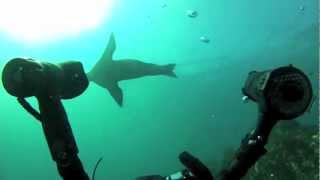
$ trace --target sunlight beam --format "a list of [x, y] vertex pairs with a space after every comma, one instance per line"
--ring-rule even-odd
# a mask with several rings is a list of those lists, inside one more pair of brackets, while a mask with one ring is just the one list
[[34, 42], [41, 42], [75, 35], [81, 32], [89, 30], [96, 27], [100, 24], [111, 14], [110, 12], [112, 4], [111, 0], [26, 0], [28, 1], [20, 0], [0, 0], [0, 33], [4, 33], [8, 34], [13, 38], [19, 41]]

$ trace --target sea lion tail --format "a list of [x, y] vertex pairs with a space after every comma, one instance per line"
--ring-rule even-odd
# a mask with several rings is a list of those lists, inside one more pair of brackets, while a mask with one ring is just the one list
[[165, 68], [164, 74], [170, 77], [177, 78], [177, 76], [175, 72], [174, 72], [176, 65], [177, 64], [166, 64], [168, 65], [164, 65], [164, 70]]

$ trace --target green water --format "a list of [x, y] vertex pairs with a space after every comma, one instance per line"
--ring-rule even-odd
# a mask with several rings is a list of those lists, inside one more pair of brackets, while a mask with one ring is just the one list
[[[241, 1], [233, 0], [165, 0], [115, 0], [116, 4], [112, 10], [110, 18], [96, 29], [85, 32], [77, 36], [38, 45], [30, 45], [17, 42], [0, 32], [0, 57], [2, 66], [13, 57], [26, 56], [54, 63], [69, 60], [79, 60], [84, 64], [86, 71], [90, 70], [102, 54], [111, 32], [115, 33], [117, 44], [115, 59], [133, 58], [157, 64], [177, 63], [176, 72], [179, 78], [175, 79], [162, 76], [150, 77], [120, 82], [124, 94], [124, 106], [120, 109], [106, 90], [92, 83], [85, 93], [74, 99], [64, 101], [80, 152], [80, 156], [86, 170], [90, 175], [97, 160], [100, 156], [104, 158], [96, 174], [96, 180], [128, 180], [140, 175], [153, 174], [170, 174], [183, 168], [176, 158], [181, 151], [188, 150], [213, 169], [217, 170], [225, 148], [238, 147], [241, 139], [256, 123], [256, 105], [252, 103], [244, 104], [241, 100], [241, 89], [249, 71], [254, 70], [264, 70], [277, 67], [281, 65], [293, 64], [309, 74], [315, 90], [318, 88], [318, 5], [316, 0], [270, 0], [266, 1], [246, 0]], [[0, 180], [22, 180], [26, 179], [41, 180], [59, 179], [55, 165], [51, 158], [40, 124], [19, 106], [14, 97], [8, 95], [1, 85], [0, 92], [1, 111], [0, 118]], [[302, 122], [313, 125], [319, 120], [317, 102], [310, 112], [297, 119]], [[188, 9], [197, 10], [200, 16], [190, 19], [185, 13]], [[203, 43], [199, 39], [202, 35], [210, 38], [210, 43]], [[298, 10], [301, 5], [306, 6], [303, 11]], [[160, 6], [164, 3], [168, 5], [164, 8]]]

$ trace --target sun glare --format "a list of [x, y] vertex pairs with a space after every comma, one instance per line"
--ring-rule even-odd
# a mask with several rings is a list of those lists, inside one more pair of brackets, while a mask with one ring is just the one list
[[110, 13], [112, 3], [111, 0], [0, 0], [0, 33], [6, 33], [16, 40], [26, 42], [42, 42], [59, 38], [62, 38], [75, 35], [79, 33], [96, 27], [105, 20]]

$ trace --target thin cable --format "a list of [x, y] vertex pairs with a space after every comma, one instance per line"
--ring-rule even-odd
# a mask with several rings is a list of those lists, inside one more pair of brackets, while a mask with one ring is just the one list
[[94, 170], [92, 176], [92, 180], [96, 179], [95, 178], [96, 171], [98, 166], [101, 162], [103, 158], [101, 157], [97, 162], [94, 168]]

